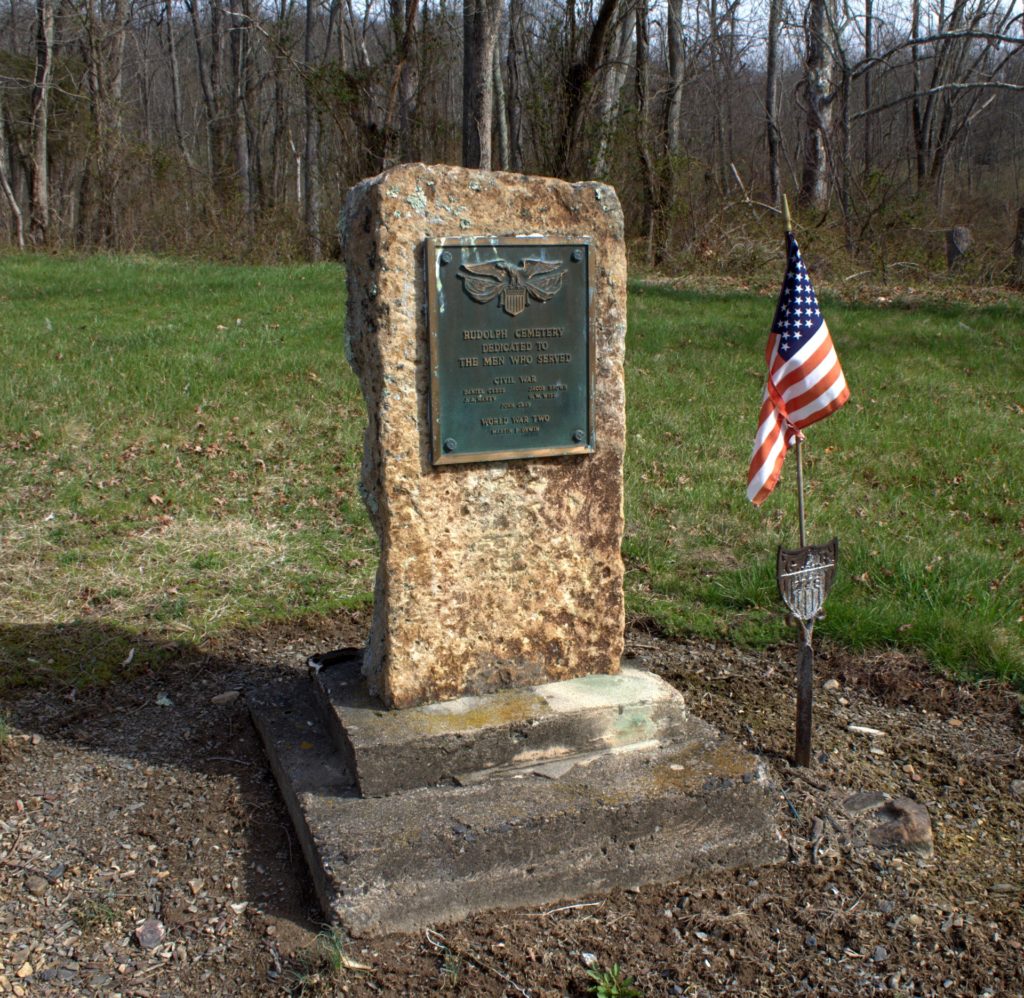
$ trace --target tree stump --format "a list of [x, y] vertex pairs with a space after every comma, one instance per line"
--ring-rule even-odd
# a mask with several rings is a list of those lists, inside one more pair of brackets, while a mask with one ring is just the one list
[[959, 267], [972, 242], [971, 233], [967, 227], [961, 226], [954, 226], [946, 231], [946, 244], [947, 266], [950, 271], [954, 270]]
[[1019, 286], [1024, 287], [1024, 204], [1018, 209], [1015, 238], [1013, 244], [1013, 280]]

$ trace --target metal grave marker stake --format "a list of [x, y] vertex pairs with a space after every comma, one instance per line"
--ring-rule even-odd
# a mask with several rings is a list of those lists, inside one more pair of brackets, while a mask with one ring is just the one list
[[777, 549], [777, 581], [780, 595], [784, 603], [801, 627], [802, 637], [800, 657], [798, 666], [797, 721], [795, 763], [801, 766], [809, 766], [811, 761], [813, 651], [812, 646], [813, 629], [834, 580], [838, 556], [838, 539], [834, 538], [825, 545], [805, 546], [795, 550]]

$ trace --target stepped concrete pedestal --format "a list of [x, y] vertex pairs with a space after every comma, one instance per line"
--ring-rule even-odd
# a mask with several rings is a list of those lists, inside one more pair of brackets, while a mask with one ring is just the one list
[[783, 860], [785, 851], [774, 822], [776, 803], [760, 760], [687, 713], [682, 696], [660, 678], [628, 667], [615, 676], [596, 675], [394, 711], [369, 694], [357, 653], [319, 672], [308, 682], [297, 678], [251, 693], [251, 710], [300, 838], [325, 915], [353, 936], [374, 936], [459, 919], [479, 910], [548, 905], [619, 888], [658, 882], [693, 881], [711, 866], [748, 866]]

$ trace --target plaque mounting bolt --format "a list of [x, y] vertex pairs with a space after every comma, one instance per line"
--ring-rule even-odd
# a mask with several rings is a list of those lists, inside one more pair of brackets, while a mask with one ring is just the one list
[[443, 443], [443, 450], [447, 453], [454, 452], [457, 448], [457, 441], [453, 438], [446, 438]]
[[572, 251], [571, 255], [571, 259], [575, 262], [580, 262], [583, 258], [583, 251], [578, 248]]
[[440, 262], [445, 265], [449, 264], [452, 259], [452, 254], [448, 251], [443, 251], [440, 255]]
[[582, 443], [585, 439], [586, 434], [583, 429], [578, 429], [574, 431], [572, 437], [573, 441], [577, 443]]

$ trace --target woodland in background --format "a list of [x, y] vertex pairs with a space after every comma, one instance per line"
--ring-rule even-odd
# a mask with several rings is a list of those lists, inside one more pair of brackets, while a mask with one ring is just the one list
[[440, 162], [612, 182], [621, 194], [635, 256], [653, 266], [756, 270], [768, 236], [778, 239], [777, 206], [781, 191], [799, 199], [802, 224], [829, 257], [891, 277], [893, 267], [945, 268], [945, 229], [970, 225], [972, 273], [997, 282], [1024, 280], [1024, 13], [1018, 0], [658, 0], [332, 0], [11, 0], [0, 15], [0, 238], [17, 245], [65, 249], [166, 252], [239, 259], [317, 259], [337, 252], [336, 218], [349, 185], [401, 161]]

